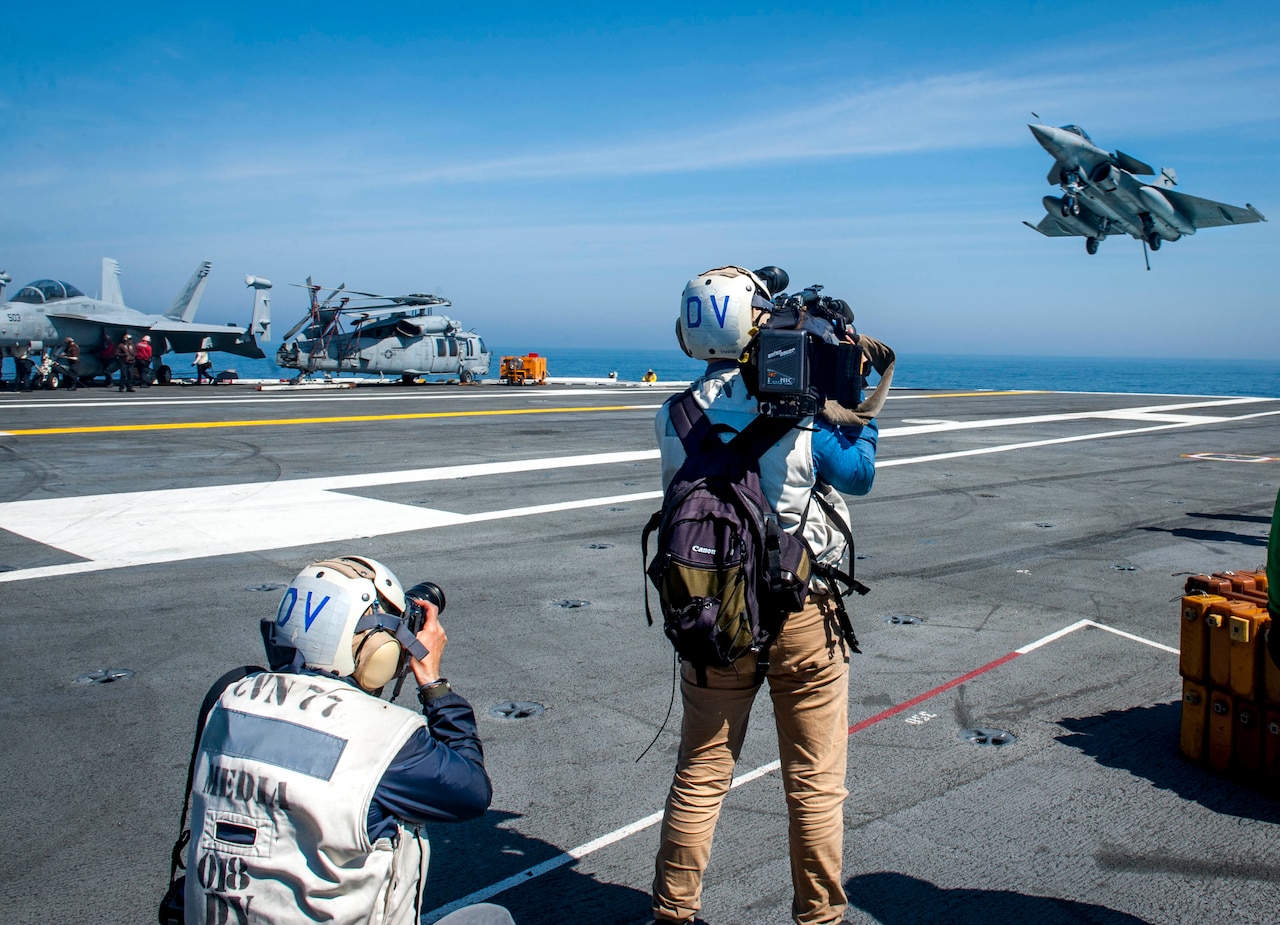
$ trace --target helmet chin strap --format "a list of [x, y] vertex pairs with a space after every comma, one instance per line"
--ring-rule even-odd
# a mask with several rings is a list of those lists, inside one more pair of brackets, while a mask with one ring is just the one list
[[355, 627], [356, 634], [372, 630], [382, 630], [391, 634], [400, 645], [405, 650], [414, 658], [420, 660], [426, 658], [428, 650], [415, 636], [401, 617], [375, 610], [373, 613], [360, 617]]
[[406, 655], [418, 660], [424, 659], [428, 654], [427, 648], [416, 638], [403, 618], [379, 611], [375, 605], [374, 611], [361, 617], [357, 622], [355, 629], [356, 633], [368, 632], [362, 645], [375, 635], [372, 631], [380, 630], [390, 633], [401, 648], [401, 659], [394, 676], [396, 682], [390, 698], [393, 703], [397, 699], [403, 687], [409, 668], [409, 660]]

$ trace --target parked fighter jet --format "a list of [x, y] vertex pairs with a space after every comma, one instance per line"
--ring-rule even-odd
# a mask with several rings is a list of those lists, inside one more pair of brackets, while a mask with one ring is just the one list
[[[318, 294], [324, 287], [313, 283], [309, 276], [305, 288], [309, 289], [310, 311], [285, 335], [275, 360], [280, 367], [299, 369], [299, 379], [314, 372], [349, 372], [399, 375], [407, 385], [422, 375], [450, 375], [465, 383], [488, 374], [492, 357], [478, 333], [462, 331], [460, 322], [432, 312], [434, 308], [451, 306], [450, 300], [424, 293], [390, 296], [347, 290], [344, 283], [323, 297]], [[301, 330], [301, 335], [294, 343], [286, 343]]]
[[1059, 128], [1036, 124], [1028, 125], [1037, 140], [1056, 160], [1047, 177], [1049, 183], [1061, 186], [1064, 197], [1045, 196], [1042, 201], [1048, 215], [1035, 226], [1023, 223], [1046, 236], [1085, 236], [1087, 253], [1096, 254], [1100, 242], [1109, 234], [1126, 233], [1141, 240], [1153, 251], [1160, 249], [1162, 241], [1174, 241], [1201, 228], [1266, 221], [1265, 217], [1249, 203], [1243, 208], [1173, 191], [1178, 179], [1173, 168], [1162, 168], [1159, 177], [1149, 186], [1135, 177], [1156, 175], [1154, 168], [1118, 150], [1113, 154], [1098, 147], [1080, 126], [1068, 125]]
[[65, 337], [73, 337], [81, 346], [81, 375], [89, 379], [103, 371], [98, 349], [107, 338], [116, 341], [127, 331], [137, 340], [149, 333], [153, 346], [156, 381], [168, 382], [171, 370], [159, 360], [164, 353], [210, 350], [257, 358], [265, 356], [256, 338], [269, 339], [269, 281], [248, 276], [246, 283], [256, 290], [252, 320], [247, 328], [195, 323], [194, 317], [206, 286], [211, 263], [203, 261], [163, 316], [141, 313], [125, 306], [119, 282], [120, 268], [115, 259], [103, 259], [101, 298], [90, 298], [67, 281], [40, 279], [22, 288], [0, 309], [0, 350], [10, 354], [59, 346]]

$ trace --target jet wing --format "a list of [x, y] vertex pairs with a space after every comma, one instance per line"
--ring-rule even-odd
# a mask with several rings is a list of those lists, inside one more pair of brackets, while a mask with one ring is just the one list
[[181, 321], [176, 319], [162, 318], [150, 327], [150, 332], [166, 337], [174, 352], [181, 353], [195, 352], [203, 349], [229, 353], [254, 358], [262, 358], [266, 355], [257, 344], [254, 336], [243, 328], [232, 325], [217, 325]]
[[1243, 208], [1178, 192], [1170, 189], [1161, 189], [1160, 193], [1184, 216], [1198, 229], [1203, 228], [1266, 221], [1265, 217], [1250, 205]]
[[1078, 232], [1071, 230], [1061, 223], [1052, 215], [1046, 215], [1039, 224], [1034, 226], [1024, 220], [1023, 224], [1032, 229], [1046, 236], [1054, 237], [1061, 236], [1081, 236]]
[[46, 317], [50, 319], [76, 321], [98, 324], [123, 330], [127, 328], [135, 330], [147, 328], [147, 324], [138, 314], [131, 312], [126, 313], [107, 311], [96, 311], [91, 314], [80, 312], [67, 312], [47, 312]]
[[257, 344], [255, 339], [246, 329], [232, 325], [218, 325], [189, 322], [158, 316], [140, 317], [133, 313], [97, 312], [90, 314], [71, 312], [50, 312], [45, 316], [55, 322], [65, 320], [89, 323], [100, 326], [115, 338], [126, 331], [146, 331], [166, 338], [172, 351], [180, 353], [192, 353], [202, 349], [219, 351], [255, 358], [262, 358], [266, 355]]

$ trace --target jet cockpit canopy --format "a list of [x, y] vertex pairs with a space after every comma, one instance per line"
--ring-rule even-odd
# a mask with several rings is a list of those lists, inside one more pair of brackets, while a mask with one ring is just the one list
[[41, 279], [25, 286], [12, 298], [11, 302], [20, 302], [34, 304], [41, 304], [58, 301], [75, 297], [83, 297], [84, 293], [74, 286], [64, 281], [45, 279]]
[[1061, 126], [1062, 130], [1075, 134], [1092, 144], [1092, 140], [1086, 131], [1078, 125], [1072, 124]]

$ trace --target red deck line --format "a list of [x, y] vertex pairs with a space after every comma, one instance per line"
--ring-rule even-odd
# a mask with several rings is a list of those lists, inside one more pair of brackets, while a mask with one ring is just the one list
[[851, 735], [911, 708], [930, 699], [935, 696], [1004, 664], [1019, 656], [1020, 652], [1014, 651], [937, 687], [849, 727], [847, 734]]

